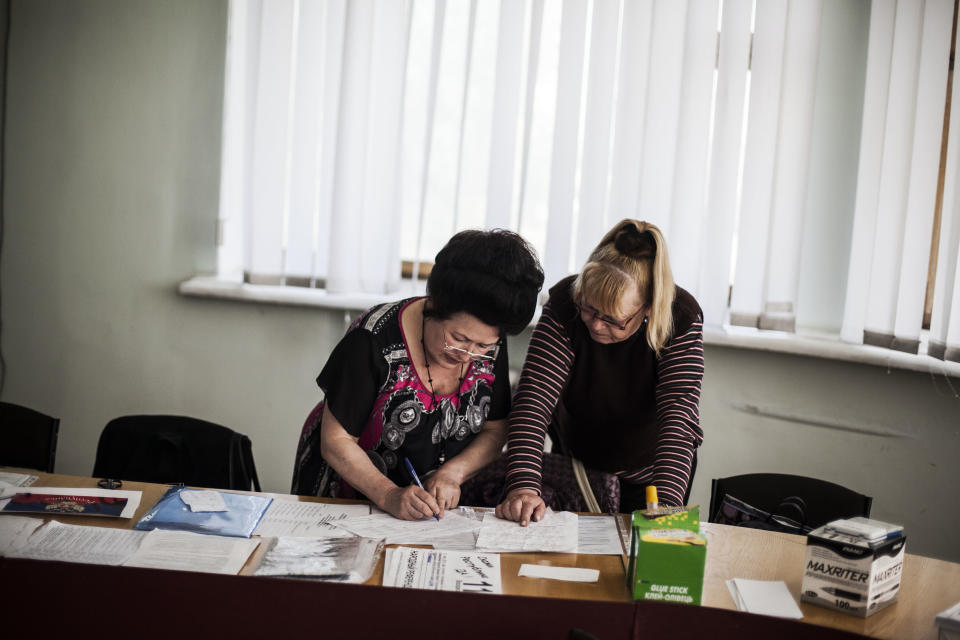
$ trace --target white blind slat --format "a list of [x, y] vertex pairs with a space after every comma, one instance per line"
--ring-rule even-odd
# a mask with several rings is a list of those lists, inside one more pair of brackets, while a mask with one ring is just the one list
[[294, 17], [294, 1], [282, 0], [280, 3], [264, 3], [260, 24], [261, 25], [257, 95], [253, 136], [251, 187], [251, 225], [248, 240], [247, 268], [252, 276], [278, 277], [282, 274], [283, 208], [285, 203], [287, 140], [289, 113], [291, 66], [290, 38]]
[[670, 236], [673, 175], [677, 145], [677, 134], [687, 6], [687, 0], [657, 0], [654, 6], [650, 61], [649, 85], [646, 94], [645, 133], [643, 139], [643, 162], [641, 166], [639, 203], [631, 217], [650, 221], [658, 225], [666, 236]]
[[249, 148], [251, 142], [249, 134], [253, 127], [251, 97], [255, 93], [257, 66], [254, 62], [254, 52], [258, 51], [260, 3], [256, 0], [244, 3], [230, 2], [228, 9], [228, 24], [222, 134], [218, 253], [218, 275], [238, 281], [242, 278], [244, 263], [244, 226], [249, 219], [247, 191], [251, 167]]
[[878, 201], [885, 132], [896, 7], [896, 0], [874, 0], [871, 9], [858, 171], [854, 217], [841, 338], [847, 342], [861, 343], [863, 339], [870, 277], [877, 221]]
[[514, 182], [516, 164], [517, 136], [520, 119], [521, 86], [523, 66], [519, 61], [523, 60], [524, 27], [526, 20], [526, 3], [502, 0], [500, 7], [493, 113], [493, 122], [491, 135], [485, 227], [513, 228]]
[[329, 0], [323, 4], [325, 12], [323, 29], [324, 43], [323, 93], [320, 116], [320, 136], [316, 143], [316, 172], [313, 192], [314, 222], [314, 253], [311, 273], [314, 279], [326, 278], [330, 261], [330, 246], [332, 210], [337, 143], [343, 54], [347, 6], [345, 0]]
[[903, 244], [903, 258], [899, 281], [896, 318], [894, 332], [903, 349], [914, 351], [919, 344], [930, 252], [930, 242], [935, 211], [940, 158], [953, 11], [953, 2], [949, 0], [925, 0], [916, 109]]
[[641, 157], [643, 152], [652, 41], [654, 0], [636, 0], [624, 3], [621, 32], [628, 35], [622, 38], [618, 60], [619, 75], [616, 88], [617, 96], [613, 141], [612, 162], [610, 168], [610, 193], [608, 209], [608, 218], [612, 224], [622, 219], [636, 217], [640, 195]]
[[372, 107], [368, 113], [364, 178], [363, 220], [353, 231], [364, 238], [353, 267], [360, 273], [360, 291], [367, 293], [389, 293], [398, 290], [400, 277], [399, 248], [395, 240], [400, 224], [396, 203], [400, 201], [401, 124], [403, 113], [406, 63], [410, 24], [409, 3], [392, 0], [377, 0], [372, 23], [372, 43], [369, 97]]
[[782, 93], [780, 116], [769, 251], [776, 259], [769, 261], [765, 310], [760, 319], [761, 328], [794, 330], [799, 279], [803, 216], [807, 195], [817, 63], [819, 56], [819, 37], [822, 8], [820, 0], [794, 1], [789, 4], [784, 52]]
[[544, 8], [543, 0], [532, 0], [528, 33], [528, 62], [526, 66], [526, 73], [525, 90], [522, 143], [519, 164], [520, 177], [517, 192], [517, 201], [518, 217], [516, 228], [523, 228], [523, 214], [524, 197], [527, 187], [528, 167], [531, 138], [533, 130], [533, 114], [538, 74]]
[[615, 0], [595, 0], [592, 18], [588, 68], [588, 77], [582, 150], [580, 190], [574, 254], [576, 269], [584, 264], [590, 252], [607, 229], [609, 220], [605, 214], [607, 198], [608, 174], [614, 93], [614, 74], [609, 71], [615, 69], [619, 12], [619, 3]]
[[770, 0], [758, 3], [752, 53], [748, 127], [744, 157], [743, 180], [734, 284], [731, 303], [731, 324], [757, 327], [763, 308], [767, 263], [767, 254], [773, 198], [774, 171], [776, 164], [777, 139], [783, 71], [783, 52], [786, 36], [787, 0]]
[[705, 237], [711, 240], [704, 245], [700, 297], [700, 302], [706, 324], [716, 326], [725, 323], [731, 266], [731, 240], [734, 226], [743, 119], [746, 72], [750, 41], [751, 2], [747, 0], [726, 0], [723, 5], [716, 97], [715, 122], [710, 165], [710, 178], [708, 190], [708, 215], [705, 227]]
[[[948, 346], [960, 350], [960, 211], [960, 138], [960, 107], [952, 107], [950, 113], [949, 128], [950, 134], [947, 150], [937, 266], [930, 330], [930, 350], [944, 351]], [[952, 85], [951, 105], [960, 105], [960, 83], [955, 79]]]
[[677, 150], [673, 187], [673, 216], [670, 235], [667, 239], [675, 281], [698, 297], [699, 289], [703, 228], [705, 217], [705, 199], [710, 131], [710, 120], [717, 41], [717, 16], [719, 8], [719, 0], [690, 0], [687, 13]]
[[902, 247], [913, 135], [923, 3], [897, 2], [890, 77], [878, 199], [878, 210], [864, 331], [892, 337], [894, 325], [897, 289], [902, 258]]
[[545, 276], [545, 286], [549, 286], [570, 273], [573, 216], [583, 70], [585, 53], [587, 10], [587, 0], [564, 0], [561, 21], [555, 112], [548, 201], [549, 215], [547, 221], [545, 249], [542, 257]]
[[[335, 165], [336, 169], [333, 191], [331, 228], [329, 238], [329, 259], [327, 289], [330, 293], [360, 292], [360, 273], [356, 268], [355, 257], [361, 253], [364, 237], [358, 232], [357, 216], [364, 211], [364, 174], [367, 130], [366, 119], [370, 109], [369, 89], [374, 5], [373, 0], [351, 0], [347, 5], [339, 113], [354, 116], [341, 118], [338, 134]], [[353, 212], [348, 216], [341, 212]]]

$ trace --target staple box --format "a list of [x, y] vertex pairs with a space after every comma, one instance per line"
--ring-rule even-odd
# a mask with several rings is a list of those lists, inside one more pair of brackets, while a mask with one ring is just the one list
[[632, 521], [630, 560], [627, 576], [629, 588], [634, 600], [647, 600], [696, 604], [701, 604], [707, 539], [700, 533], [699, 506], [678, 508], [663, 507], [654, 512], [634, 511]]
[[801, 592], [803, 601], [834, 609], [859, 617], [866, 617], [896, 602], [898, 598], [903, 564], [906, 539], [901, 526], [860, 517], [835, 521], [809, 532], [807, 539], [807, 550]]

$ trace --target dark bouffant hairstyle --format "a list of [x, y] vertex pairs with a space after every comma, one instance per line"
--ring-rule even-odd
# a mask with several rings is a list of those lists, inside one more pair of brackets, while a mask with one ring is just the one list
[[529, 324], [534, 312], [538, 295], [544, 281], [544, 274], [534, 248], [518, 234], [501, 228], [488, 231], [468, 230], [455, 234], [438, 253], [427, 283], [427, 291], [431, 304], [424, 314], [443, 320], [459, 312], [469, 313], [488, 325], [498, 328], [501, 334], [517, 335]]

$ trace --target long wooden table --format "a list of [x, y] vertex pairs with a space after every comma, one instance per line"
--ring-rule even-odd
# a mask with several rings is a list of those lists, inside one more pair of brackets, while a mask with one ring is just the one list
[[[419, 622], [410, 621], [405, 630], [412, 633], [420, 623], [427, 632], [445, 615], [456, 613], [464, 607], [481, 618], [457, 633], [467, 638], [505, 629], [544, 636], [579, 626], [601, 637], [641, 637], [659, 630], [677, 636], [680, 625], [694, 637], [706, 631], [724, 637], [776, 634], [780, 637], [845, 637], [843, 631], [879, 638], [936, 638], [934, 615], [960, 599], [960, 564], [907, 554], [899, 602], [863, 620], [799, 601], [805, 551], [804, 537], [705, 523], [708, 549], [702, 607], [650, 602], [632, 603], [625, 581], [624, 557], [541, 553], [501, 554], [503, 597], [477, 594], [447, 594], [380, 588], [383, 561], [366, 587], [253, 577], [213, 576], [180, 572], [0, 559], [0, 584], [9, 612], [11, 601], [21, 607], [50, 599], [23, 589], [28, 582], [47, 592], [54, 581], [60, 588], [68, 576], [88, 584], [132, 583], [137, 590], [167, 588], [185, 592], [233, 594], [232, 599], [268, 598], [275, 613], [286, 620], [296, 603], [318, 599], [337, 603], [325, 620], [354, 624], [360, 614], [364, 631], [396, 632], [395, 622], [387, 615], [362, 616], [372, 600], [375, 610], [403, 615], [406, 606], [419, 608], [425, 617]], [[724, 582], [733, 577], [784, 581], [805, 615], [799, 623], [734, 612], [735, 606]], [[599, 569], [601, 579], [596, 583], [573, 583], [517, 577], [522, 563]], [[125, 481], [122, 488], [143, 491], [143, 499], [134, 519], [128, 520], [67, 516], [60, 521], [76, 524], [129, 528], [164, 494], [165, 486]], [[32, 472], [41, 477], [35, 486], [95, 487], [98, 479]], [[313, 501], [317, 499], [277, 494], [263, 494], [279, 499]], [[68, 590], [63, 597], [81, 598], [89, 592]], [[260, 559], [255, 553], [243, 573], [248, 572]], [[286, 606], [277, 609], [277, 599], [282, 599]], [[252, 630], [249, 619], [241, 628]]]

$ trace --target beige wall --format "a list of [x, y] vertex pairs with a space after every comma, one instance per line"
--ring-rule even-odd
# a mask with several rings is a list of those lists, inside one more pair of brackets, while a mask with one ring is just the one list
[[[2, 346], [8, 369], [2, 399], [23, 404], [62, 418], [56, 470], [81, 475], [91, 474], [98, 435], [109, 418], [126, 413], [184, 413], [221, 423], [251, 435], [264, 489], [287, 491], [299, 427], [318, 396], [313, 379], [343, 328], [343, 312], [189, 299], [176, 295], [178, 282], [213, 269], [226, 8], [225, 1], [14, 1], [8, 96], [5, 226], [2, 259]], [[702, 410], [705, 439], [692, 501], [708, 504], [710, 478], [754, 471], [793, 472], [833, 480], [874, 496], [874, 516], [905, 523], [913, 552], [960, 560], [955, 541], [960, 519], [952, 491], [960, 482], [956, 459], [960, 449], [960, 381], [924, 374], [794, 356], [708, 346]], [[819, 422], [830, 421], [854, 431], [758, 416], [740, 410], [750, 404]], [[523, 340], [511, 347], [513, 364], [521, 363]], [[895, 432], [882, 438], [855, 430]]]

